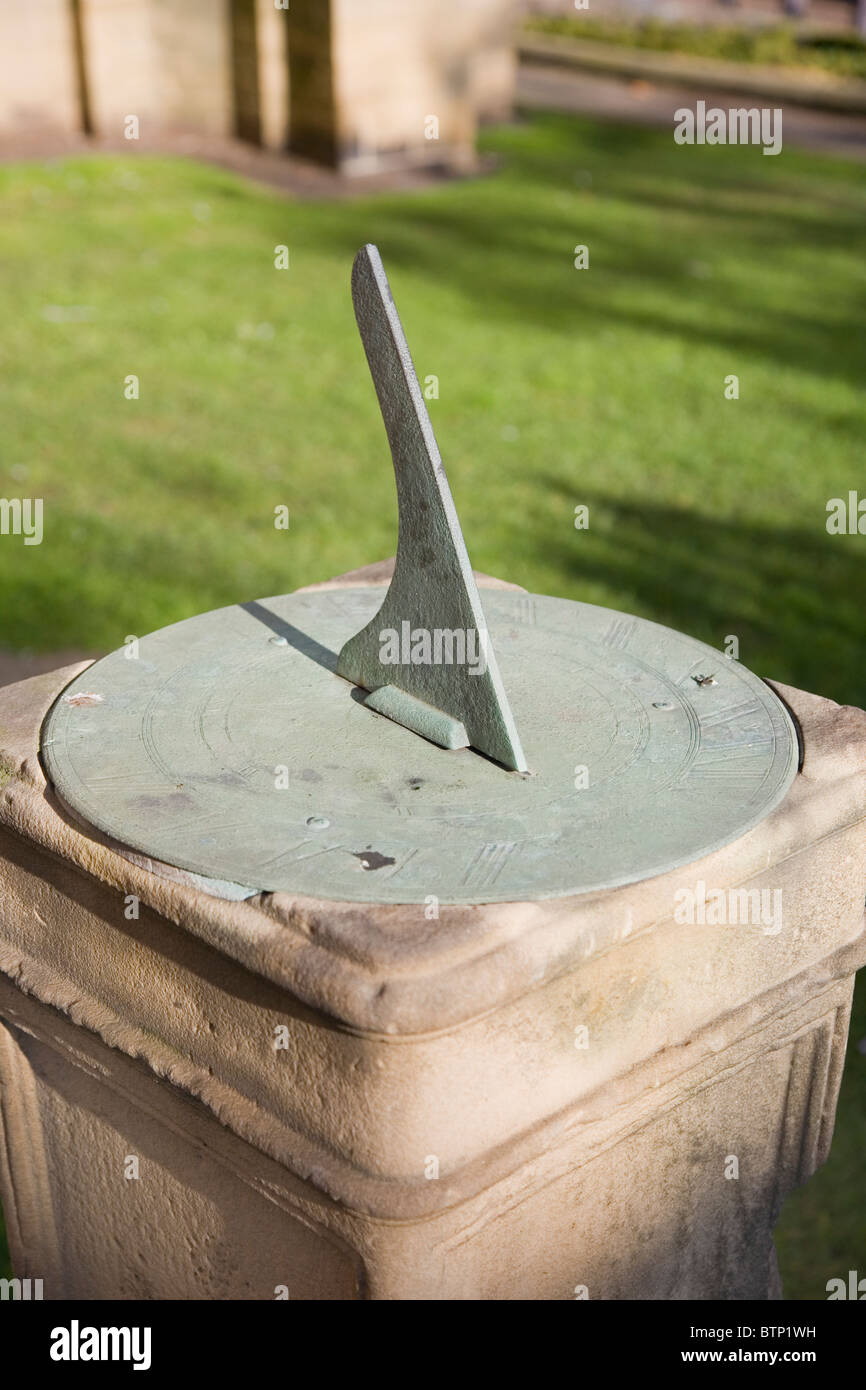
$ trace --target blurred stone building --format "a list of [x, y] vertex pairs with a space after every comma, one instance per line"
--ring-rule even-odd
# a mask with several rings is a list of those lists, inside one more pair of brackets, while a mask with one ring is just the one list
[[238, 138], [276, 150], [287, 149], [349, 173], [430, 164], [459, 168], [471, 164], [477, 123], [509, 114], [514, 80], [514, 0], [25, 0], [0, 0], [0, 132], [6, 140], [18, 133], [85, 131], [110, 139], [123, 136], [128, 116], [137, 116], [142, 141], [163, 131]]

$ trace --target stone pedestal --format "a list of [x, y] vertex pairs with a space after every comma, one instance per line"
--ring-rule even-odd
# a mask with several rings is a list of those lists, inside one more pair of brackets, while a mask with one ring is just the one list
[[[780, 687], [803, 733], [803, 767], [783, 805], [753, 831], [697, 864], [615, 891], [544, 902], [443, 908], [429, 921], [422, 907], [379, 907], [269, 895], [232, 903], [138, 865], [74, 824], [54, 802], [38, 763], [38, 729], [51, 702], [80, 666], [0, 689], [0, 1180], [15, 1274], [44, 1280], [45, 1298], [444, 1299], [733, 1299], [774, 1296], [778, 1289], [771, 1231], [784, 1197], [827, 1157], [856, 968], [866, 959], [866, 714]], [[684, 890], [780, 890], [781, 916], [770, 922], [727, 926], [677, 921]]]

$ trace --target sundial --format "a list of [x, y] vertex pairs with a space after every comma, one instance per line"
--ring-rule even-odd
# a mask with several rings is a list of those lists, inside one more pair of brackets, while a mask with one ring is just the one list
[[422, 394], [379, 253], [367, 245], [357, 255], [352, 276], [353, 304], [393, 455], [399, 515], [398, 553], [391, 585], [291, 593], [197, 615], [139, 639], [137, 657], [126, 647], [93, 664], [61, 693], [43, 725], [42, 756], [48, 778], [68, 812], [159, 872], [192, 875], [226, 897], [281, 891], [340, 901], [476, 903], [551, 898], [622, 885], [692, 862], [744, 834], [780, 803], [797, 771], [797, 738], [786, 708], [765, 683], [739, 663], [686, 635], [640, 618], [571, 600], [508, 590], [478, 590]]

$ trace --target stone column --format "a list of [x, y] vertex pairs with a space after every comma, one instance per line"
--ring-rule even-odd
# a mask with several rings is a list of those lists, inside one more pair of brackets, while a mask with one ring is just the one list
[[[771, 1231], [784, 1197], [825, 1159], [830, 1144], [855, 969], [866, 959], [863, 909], [866, 866], [866, 714], [779, 686], [803, 734], [803, 766], [784, 803], [756, 829], [695, 865], [613, 891], [551, 901], [443, 908], [433, 922], [422, 908], [339, 903], [274, 894], [231, 903], [132, 859], [64, 815], [42, 777], [37, 744], [43, 715], [80, 665], [0, 690], [0, 1182], [16, 1275], [43, 1279], [45, 1298], [442, 1299], [742, 1299], [779, 1293]], [[677, 922], [678, 895], [703, 883], [709, 888], [782, 891], [779, 923], [730, 926]]]
[[0, 4], [0, 50], [3, 54], [3, 79], [0, 85], [0, 130], [24, 134], [49, 131], [78, 132], [85, 122], [77, 74], [74, 14], [68, 0], [44, 0], [40, 5]]
[[[137, 115], [142, 146], [154, 133], [169, 129], [224, 137], [235, 132], [239, 117], [235, 90], [239, 84], [236, 68], [239, 56], [232, 45], [238, 26], [230, 23], [232, 12], [228, 5], [213, 6], [212, 0], [185, 0], [184, 4], [154, 4], [139, 0], [81, 0], [83, 47], [93, 127], [97, 134], [117, 138], [126, 135], [127, 116]], [[241, 70], [247, 72], [254, 55]]]
[[479, 116], [504, 118], [510, 113], [514, 81], [513, 0], [351, 0], [293, 0], [289, 11], [290, 143], [293, 152], [336, 167], [349, 174], [426, 165], [470, 170], [475, 164], [474, 143]]
[[273, 0], [257, 0], [256, 17], [261, 127], [261, 140], [266, 147], [280, 151], [285, 150], [288, 143], [289, 99], [288, 84], [288, 10], [275, 8]]

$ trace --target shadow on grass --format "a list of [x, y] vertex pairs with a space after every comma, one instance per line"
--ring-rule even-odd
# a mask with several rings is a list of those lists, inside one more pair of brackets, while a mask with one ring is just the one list
[[[763, 675], [847, 703], [866, 705], [866, 682], [863, 537], [829, 536], [823, 512], [816, 515], [814, 529], [778, 527], [725, 517], [718, 520], [685, 508], [612, 498], [580, 487], [580, 500], [589, 505], [590, 528], [577, 534], [531, 527], [523, 553], [556, 568], [562, 576], [561, 592], [572, 598], [587, 598], [596, 585], [617, 596], [617, 606], [693, 635], [722, 650], [729, 635], [738, 637], [741, 661]], [[561, 477], [541, 474], [538, 485], [561, 497], [564, 510], [571, 511], [577, 484]]]
[[[486, 190], [475, 184], [471, 196], [365, 201], [335, 214], [320, 208], [322, 242], [349, 261], [362, 240], [376, 241], [388, 266], [454, 289], [510, 321], [535, 321], [548, 330], [586, 334], [601, 325], [673, 334], [686, 342], [764, 358], [771, 364], [860, 384], [866, 371], [866, 279], [856, 262], [866, 251], [866, 170], [828, 162], [826, 183], [821, 181], [819, 160], [786, 152], [785, 168], [750, 147], [718, 147], [707, 160], [699, 147], [675, 147], [664, 133], [629, 126], [588, 122], [547, 114], [489, 136], [505, 162]], [[853, 273], [828, 298], [824, 258], [828, 252], [851, 252]], [[777, 260], [802, 261], [802, 292], [792, 298], [789, 285], [773, 282]], [[569, 248], [578, 242], [590, 245], [592, 274], [575, 275]], [[768, 283], [757, 287], [754, 271], [764, 262]]]

